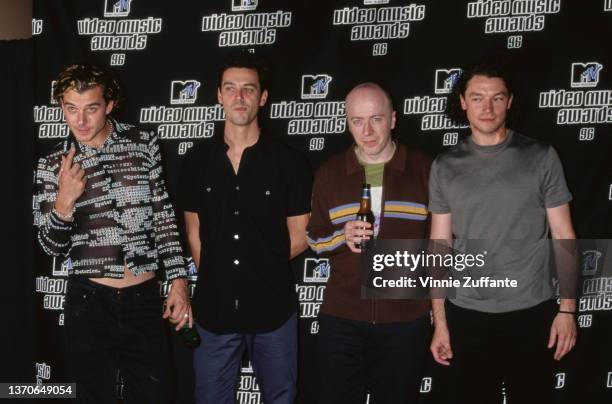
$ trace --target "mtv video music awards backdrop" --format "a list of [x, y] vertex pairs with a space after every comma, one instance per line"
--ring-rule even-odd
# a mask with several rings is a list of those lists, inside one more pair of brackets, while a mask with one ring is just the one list
[[[261, 113], [262, 129], [307, 154], [314, 168], [324, 159], [351, 143], [344, 117], [344, 95], [354, 84], [367, 80], [378, 81], [391, 91], [398, 116], [395, 138], [435, 156], [468, 135], [468, 128], [455, 125], [442, 115], [450, 89], [461, 66], [488, 55], [510, 62], [518, 74], [518, 94], [523, 113], [515, 128], [530, 136], [553, 144], [560, 155], [574, 200], [571, 205], [575, 228], [580, 238], [605, 239], [612, 235], [612, 147], [612, 59], [608, 40], [612, 37], [612, 0], [450, 0], [310, 0], [306, 1], [222, 0], [168, 2], [159, 0], [37, 0], [32, 25], [35, 42], [35, 97], [34, 116], [39, 153], [44, 153], [68, 133], [60, 108], [50, 99], [52, 81], [65, 64], [85, 60], [111, 65], [118, 71], [127, 89], [127, 101], [120, 120], [157, 131], [161, 139], [171, 193], [174, 197], [182, 157], [192, 147], [222, 133], [223, 110], [216, 102], [216, 71], [224, 55], [240, 47], [269, 56], [274, 71], [268, 104]], [[612, 258], [605, 242], [593, 242], [593, 247], [583, 253], [581, 264], [583, 278], [578, 319], [580, 336], [577, 348], [558, 365], [555, 382], [559, 403], [604, 403], [612, 393], [612, 277], [601, 276], [601, 266]], [[39, 251], [36, 284], [40, 330], [35, 379], [41, 382], [65, 381], [61, 335], [68, 264], [46, 258]], [[317, 316], [330, 270], [329, 262], [307, 252], [293, 262], [300, 309], [299, 403], [317, 403]], [[429, 358], [421, 385], [421, 403], [445, 403], [447, 372]], [[193, 386], [190, 352], [173, 339], [177, 402], [188, 402]], [[246, 357], [238, 383], [238, 400], [241, 404], [262, 402], [253, 372]], [[198, 274], [189, 260], [192, 286]], [[124, 385], [121, 374], [117, 375], [118, 395]]]

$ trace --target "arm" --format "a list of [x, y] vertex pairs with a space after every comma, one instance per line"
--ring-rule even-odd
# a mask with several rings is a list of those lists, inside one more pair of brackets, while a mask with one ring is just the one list
[[171, 287], [166, 302], [166, 306], [162, 318], [169, 318], [170, 322], [177, 325], [174, 329], [178, 330], [188, 323], [192, 327], [192, 315], [187, 286], [186, 272], [175, 214], [167, 192], [164, 180], [159, 146], [156, 135], [152, 135], [149, 141], [150, 163], [149, 179], [152, 196], [151, 201], [153, 212], [153, 225], [155, 236], [155, 242], [158, 254], [164, 266], [167, 280], [171, 282]]
[[319, 255], [324, 254], [328, 256], [347, 251], [344, 228], [344, 224], [332, 224], [329, 214], [329, 209], [326, 197], [327, 193], [323, 181], [324, 181], [325, 171], [321, 169], [316, 175], [313, 188], [311, 214], [307, 229], [307, 240], [310, 247], [313, 251]]
[[184, 215], [185, 219], [185, 224], [188, 242], [191, 254], [197, 269], [200, 270], [200, 255], [201, 251], [200, 230], [200, 224], [198, 214], [194, 212], [185, 211]]
[[[576, 312], [575, 288], [577, 279], [577, 267], [575, 245], [575, 235], [571, 221], [569, 206], [567, 203], [556, 207], [545, 209], [550, 228], [552, 239], [556, 240], [553, 244], [554, 252], [556, 257], [559, 282], [561, 294], [559, 311]], [[552, 324], [548, 345], [549, 349], [557, 345], [554, 357], [558, 361], [569, 352], [575, 345], [577, 334], [575, 315], [560, 312], [555, 317]], [[559, 269], [560, 265], [564, 265], [563, 269]]]
[[[300, 254], [308, 248], [308, 245], [306, 235], [306, 229], [309, 219], [310, 214], [305, 214], [301, 215], [287, 217], [287, 225], [289, 232], [291, 246], [290, 251], [290, 259]], [[190, 239], [190, 246], [191, 244], [191, 237]]]
[[178, 278], [187, 278], [184, 261], [176, 219], [173, 207], [168, 194], [163, 176], [163, 171], [161, 161], [161, 155], [157, 135], [153, 134], [149, 140], [150, 163], [149, 172], [149, 182], [152, 195], [151, 200], [153, 212], [153, 225], [155, 236], [155, 242], [158, 253], [165, 269], [167, 280], [171, 281]]
[[[450, 335], [446, 320], [444, 304], [445, 298], [432, 298], [432, 309], [434, 325], [434, 332], [431, 343], [430, 349], [436, 362], [446, 366], [450, 365], [449, 361], [453, 356], [450, 341]], [[451, 214], [438, 214], [432, 213], [430, 239], [437, 243], [443, 244], [449, 248], [452, 244], [452, 227]]]
[[46, 255], [57, 256], [68, 253], [70, 247], [70, 239], [74, 224], [72, 216], [76, 201], [85, 190], [86, 179], [84, 170], [77, 164], [73, 164], [75, 149], [71, 148], [67, 155], [61, 157], [61, 163], [59, 167], [50, 163], [47, 159], [40, 159], [37, 168], [35, 182], [36, 191], [33, 200], [34, 223], [39, 228], [38, 235], [39, 242]]

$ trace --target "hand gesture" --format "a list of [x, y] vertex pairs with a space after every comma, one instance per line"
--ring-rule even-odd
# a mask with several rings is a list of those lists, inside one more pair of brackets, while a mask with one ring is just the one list
[[73, 210], [76, 200], [83, 194], [87, 180], [84, 171], [78, 163], [73, 163], [74, 156], [76, 152], [75, 148], [71, 148], [67, 155], [62, 156], [58, 182], [58, 193], [55, 208], [62, 214], [69, 216]]

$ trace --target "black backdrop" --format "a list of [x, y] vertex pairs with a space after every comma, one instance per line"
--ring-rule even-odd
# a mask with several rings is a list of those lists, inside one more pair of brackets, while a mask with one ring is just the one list
[[[518, 73], [518, 97], [524, 114], [514, 127], [530, 136], [551, 142], [560, 154], [574, 199], [572, 209], [575, 228], [580, 238], [609, 238], [612, 231], [612, 165], [610, 157], [612, 133], [612, 59], [609, 42], [612, 35], [612, 0], [543, 0], [457, 1], [343, 0], [336, 1], [220, 0], [171, 2], [156, 0], [38, 0], [34, 2], [34, 133], [39, 153], [44, 153], [67, 132], [59, 108], [50, 101], [51, 82], [65, 64], [86, 59], [115, 66], [127, 88], [127, 100], [120, 119], [160, 133], [171, 194], [174, 194], [183, 154], [196, 142], [204, 142], [222, 129], [223, 112], [216, 104], [217, 69], [223, 55], [239, 46], [270, 57], [274, 69], [268, 104], [260, 114], [263, 128], [308, 155], [313, 165], [351, 143], [345, 128], [343, 96], [356, 83], [370, 79], [379, 82], [391, 90], [399, 119], [394, 135], [401, 141], [436, 155], [468, 134], [466, 129], [453, 126], [441, 116], [450, 81], [460, 66], [488, 55], [508, 61]], [[585, 255], [585, 276], [600, 279], [599, 286], [589, 289], [580, 301], [580, 339], [575, 351], [560, 363], [555, 382], [560, 403], [605, 403], [612, 394], [612, 348], [608, 345], [612, 332], [612, 279], [593, 266], [598, 252], [607, 260], [604, 242]], [[66, 272], [61, 262], [49, 260], [38, 252], [36, 287], [38, 334], [38, 348], [35, 363], [36, 381], [65, 381], [61, 345], [62, 311]], [[325, 286], [327, 262], [306, 253], [293, 262], [300, 305], [300, 360], [299, 403], [316, 404], [316, 316]], [[445, 370], [429, 361], [421, 387], [422, 403], [445, 403]], [[193, 380], [189, 352], [175, 342], [177, 401], [188, 402]], [[239, 382], [239, 403], [258, 403], [261, 399], [246, 360]]]

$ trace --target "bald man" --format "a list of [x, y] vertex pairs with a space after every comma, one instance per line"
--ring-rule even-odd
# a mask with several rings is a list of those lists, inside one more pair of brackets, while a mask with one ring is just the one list
[[[386, 239], [422, 239], [428, 237], [428, 179], [431, 159], [423, 153], [409, 148], [393, 140], [391, 134], [396, 122], [396, 115], [389, 94], [375, 83], [363, 83], [352, 89], [346, 97], [347, 123], [355, 144], [346, 150], [332, 157], [319, 168], [315, 180], [313, 192], [312, 215], [307, 229], [309, 245], [316, 253], [330, 258], [332, 267], [319, 317], [319, 353], [320, 403], [365, 403], [366, 393], [370, 392], [377, 404], [415, 403], [418, 394], [423, 362], [429, 335], [428, 301], [361, 299], [359, 242], [363, 236]], [[355, 220], [363, 182], [372, 185], [372, 209], [376, 220], [373, 228], [368, 223]]]

